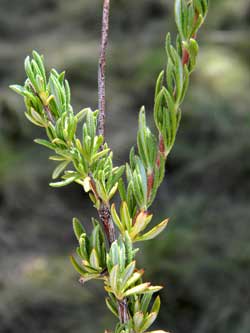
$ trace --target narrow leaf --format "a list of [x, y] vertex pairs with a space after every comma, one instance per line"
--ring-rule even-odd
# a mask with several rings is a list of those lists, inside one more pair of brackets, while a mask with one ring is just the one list
[[143, 293], [149, 288], [150, 284], [151, 283], [144, 283], [139, 285], [138, 285], [126, 291], [124, 294], [125, 297], [137, 294], [141, 294]]
[[73, 218], [73, 228], [76, 238], [79, 240], [82, 234], [86, 232], [85, 231], [82, 225], [78, 219], [77, 218]]
[[57, 182], [48, 184], [52, 187], [56, 187], [54, 188], [61, 187], [62, 187], [70, 184], [76, 180], [78, 178], [75, 176], [71, 177], [70, 177], [64, 180]]
[[64, 161], [58, 165], [54, 170], [52, 174], [52, 179], [55, 179], [59, 177], [59, 176], [64, 170], [68, 165], [71, 162], [69, 161]]
[[169, 221], [169, 219], [166, 219], [148, 232], [141, 236], [136, 238], [136, 241], [144, 241], [152, 239], [159, 235], [166, 227]]

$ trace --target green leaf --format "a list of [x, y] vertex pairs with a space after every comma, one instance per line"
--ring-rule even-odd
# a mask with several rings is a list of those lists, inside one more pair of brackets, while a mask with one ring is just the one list
[[158, 314], [160, 309], [161, 303], [160, 298], [161, 297], [157, 296], [154, 302], [152, 307], [151, 312], [154, 312]]
[[86, 272], [78, 263], [73, 256], [70, 256], [70, 260], [73, 266], [78, 273], [83, 276], [86, 276]]
[[30, 110], [30, 116], [32, 116], [32, 118], [40, 124], [40, 125], [45, 126], [45, 123], [43, 119], [39, 113], [37, 112], [32, 108]]
[[63, 172], [70, 162], [71, 161], [64, 161], [58, 165], [54, 170], [52, 174], [52, 179], [54, 179], [58, 178], [61, 173]]
[[191, 61], [190, 68], [190, 74], [193, 71], [196, 65], [197, 56], [199, 51], [199, 46], [195, 39], [193, 39], [191, 38], [188, 46], [188, 50], [190, 55], [190, 63]]
[[152, 239], [159, 235], [166, 227], [169, 221], [169, 219], [167, 219], [163, 221], [148, 232], [141, 236], [136, 238], [136, 241], [144, 241]]
[[111, 288], [114, 293], [117, 291], [117, 287], [119, 270], [119, 266], [117, 265], [115, 265], [112, 269], [110, 273], [110, 275], [109, 279]]
[[77, 218], [73, 218], [73, 228], [76, 238], [79, 240], [82, 234], [85, 233], [85, 230], [80, 222]]
[[25, 59], [24, 64], [25, 70], [28, 77], [34, 88], [37, 90], [36, 79], [35, 81], [35, 76], [31, 67], [30, 58], [28, 55]]
[[139, 270], [133, 273], [133, 274], [128, 280], [124, 289], [124, 290], [129, 288], [133, 285], [141, 278], [144, 273], [144, 270]]
[[182, 103], [184, 98], [185, 98], [189, 84], [189, 71], [187, 65], [185, 65], [184, 68], [184, 81], [183, 86], [182, 95], [180, 99], [180, 104]]
[[92, 156], [92, 162], [94, 162], [108, 154], [110, 150], [110, 148], [106, 148], [108, 149], [105, 149], [97, 153]]
[[119, 229], [121, 233], [124, 233], [125, 230], [115, 208], [115, 204], [113, 203], [111, 207], [111, 214], [114, 222]]
[[57, 182], [48, 184], [52, 187], [56, 187], [54, 188], [61, 187], [62, 187], [70, 184], [76, 180], [77, 178], [77, 176], [74, 176], [70, 177], [64, 180]]
[[18, 94], [24, 97], [26, 96], [26, 94], [27, 90], [22, 86], [18, 85], [10, 85], [9, 88]]
[[137, 294], [141, 294], [145, 292], [150, 286], [150, 283], [144, 283], [140, 284], [132, 288], [127, 290], [124, 294], [125, 298], [126, 297]]
[[146, 108], [142, 107], [139, 114], [139, 125], [137, 137], [137, 143], [139, 154], [144, 165], [148, 172], [152, 170], [155, 163], [157, 148], [156, 144], [157, 146], [156, 140], [154, 136], [148, 127], [147, 128], [146, 121], [145, 109]]
[[155, 293], [161, 290], [162, 289], [164, 288], [161, 286], [151, 286], [149, 287], [148, 288], [145, 292], [146, 293]]
[[135, 222], [131, 230], [131, 231], [130, 235], [133, 240], [139, 233], [145, 229], [151, 220], [152, 218], [152, 214], [149, 214], [144, 211], [143, 211], [139, 213], [139, 214], [136, 218]]
[[106, 304], [109, 310], [118, 318], [119, 318], [119, 315], [117, 309], [114, 305], [110, 298], [106, 298], [106, 300], [105, 298]]
[[[70, 88], [69, 84], [67, 80], [65, 80], [65, 99], [66, 107], [70, 107], [71, 95]], [[79, 114], [78, 118], [76, 114], [77, 120], [78, 122], [82, 120], [80, 119], [82, 119], [80, 115]]]
[[99, 260], [98, 257], [96, 250], [97, 249], [93, 249], [91, 252], [90, 259], [90, 263], [93, 268], [97, 270], [100, 270]]
[[41, 74], [42, 74], [44, 82], [46, 83], [46, 73], [43, 61], [43, 56], [42, 56], [37, 52], [34, 50], [32, 53], [33, 57], [35, 60], [39, 68]]
[[111, 269], [114, 266], [119, 264], [119, 252], [118, 241], [116, 240], [112, 243], [109, 254], [109, 258], [111, 263]]
[[[85, 232], [83, 233], [82, 233], [79, 239], [80, 248], [81, 254], [84, 258], [85, 260], [89, 260], [89, 251], [90, 253], [89, 245], [89, 241], [87, 237]], [[80, 235], [81, 230], [79, 230], [78, 232]]]
[[179, 32], [182, 37], [182, 39], [184, 39], [183, 28], [182, 10], [182, 0], [176, 0], [175, 3], [175, 19], [177, 27]]
[[53, 155], [49, 157], [50, 160], [57, 161], [65, 161], [65, 157], [63, 156], [55, 155]]
[[41, 124], [41, 123], [37, 121], [26, 112], [25, 111], [25, 115], [28, 120], [35, 125], [40, 127], [44, 127], [44, 124]]
[[155, 312], [151, 313], [147, 316], [147, 317], [143, 323], [143, 325], [141, 327], [141, 331], [143, 332], [151, 326], [152, 326], [152, 325], [156, 319], [157, 317], [157, 313], [153, 313]]
[[132, 220], [130, 216], [129, 210], [126, 202], [124, 202], [126, 201], [122, 202], [120, 212], [121, 219], [124, 227], [128, 230], [130, 230], [130, 229], [132, 225]]
[[118, 240], [119, 249], [119, 253], [118, 257], [119, 261], [118, 260], [120, 272], [123, 272], [125, 268], [126, 260], [126, 254], [125, 247], [122, 237], [120, 236]]
[[155, 90], [155, 102], [162, 88], [164, 77], [164, 73], [165, 75], [164, 71], [161, 71], [161, 72], [158, 77], [157, 80]]
[[88, 177], [85, 177], [83, 181], [83, 187], [85, 192], [87, 193], [91, 191], [91, 179], [88, 175]]
[[[123, 164], [122, 166], [114, 168], [113, 171], [112, 180], [112, 184], [114, 184], [120, 181], [121, 178], [125, 170], [125, 166]], [[122, 185], [118, 184], [118, 189], [120, 192], [120, 186]]]
[[81, 121], [86, 117], [87, 112], [91, 109], [87, 108], [84, 108], [86, 109], [83, 109], [76, 114], [76, 117], [79, 123]]
[[52, 150], [55, 150], [56, 146], [48, 141], [47, 140], [39, 139], [35, 139], [34, 142], [38, 144], [43, 146]]
[[152, 298], [152, 294], [144, 294], [141, 300], [141, 309], [144, 314], [146, 314], [148, 311], [148, 307], [150, 303]]
[[130, 263], [123, 272], [121, 276], [121, 281], [122, 281], [121, 285], [121, 289], [123, 289], [126, 285], [127, 282], [132, 275], [135, 269], [135, 266], [136, 262], [134, 261]]
[[133, 250], [133, 246], [132, 241], [129, 235], [128, 231], [125, 231], [125, 243], [126, 263], [127, 265], [131, 263], [134, 257]]
[[140, 330], [140, 328], [142, 325], [144, 318], [144, 314], [141, 312], [136, 312], [133, 317], [134, 327], [136, 332], [144, 332]]

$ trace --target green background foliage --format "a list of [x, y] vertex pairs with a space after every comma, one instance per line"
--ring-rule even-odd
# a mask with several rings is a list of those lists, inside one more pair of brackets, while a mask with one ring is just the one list
[[[168, 161], [167, 175], [153, 209], [160, 221], [168, 215], [171, 220], [165, 235], [144, 245], [140, 265], [146, 267], [145, 278], [164, 285], [161, 314], [157, 326], [179, 333], [189, 332], [248, 333], [250, 324], [248, 281], [250, 261], [249, 242], [249, 178], [250, 172], [249, 147], [249, 58], [250, 50], [248, 41], [250, 9], [248, 1], [211, 1], [210, 12], [206, 24], [199, 36], [201, 47], [197, 71], [193, 74], [188, 97], [183, 106], [183, 118], [176, 144]], [[1, 76], [1, 125], [0, 148], [1, 211], [0, 234], [1, 252], [0, 291], [1, 295], [0, 318], [0, 332], [97, 332], [111, 325], [111, 316], [100, 301], [104, 295], [98, 282], [89, 284], [90, 289], [80, 287], [67, 255], [74, 251], [75, 241], [70, 222], [73, 216], [79, 216], [87, 225], [91, 211], [91, 206], [83, 192], [75, 185], [55, 191], [46, 185], [53, 168], [46, 160], [47, 152], [33, 144], [31, 138], [38, 137], [37, 131], [23, 119], [23, 104], [6, 89], [10, 83], [24, 81], [22, 59], [34, 48], [45, 54], [48, 67], [54, 66], [59, 70], [66, 69], [66, 75], [71, 84], [72, 96], [76, 109], [83, 105], [96, 106], [96, 79], [101, 8], [101, 1], [29, 1], [22, 4], [17, 1], [1, 1]], [[148, 110], [152, 109], [155, 78], [164, 65], [165, 56], [163, 46], [166, 31], [174, 31], [172, 1], [163, 0], [130, 2], [121, 0], [113, 4], [112, 11], [110, 45], [108, 53], [108, 102], [107, 131], [108, 141], [117, 156], [117, 164], [127, 161], [128, 151], [136, 137], [138, 110], [143, 103]], [[147, 112], [147, 120], [153, 122]], [[94, 321], [89, 320], [94, 313]]]

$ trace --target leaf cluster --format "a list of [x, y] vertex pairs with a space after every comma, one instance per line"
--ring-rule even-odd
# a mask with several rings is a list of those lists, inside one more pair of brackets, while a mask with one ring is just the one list
[[[98, 134], [98, 110], [93, 111], [89, 108], [85, 108], [75, 113], [71, 104], [71, 95], [69, 83], [65, 78], [65, 72], [59, 73], [53, 68], [48, 74], [45, 69], [43, 56], [33, 50], [31, 58], [27, 57], [24, 65], [27, 76], [23, 86], [11, 85], [12, 89], [24, 98], [26, 109], [25, 115], [32, 124], [44, 128], [47, 138], [36, 139], [35, 142], [47, 148], [53, 152], [49, 159], [57, 163], [52, 175], [51, 187], [62, 187], [74, 182], [80, 185], [89, 196], [99, 215], [99, 220], [92, 219], [93, 229], [89, 236], [78, 219], [73, 218], [73, 227], [78, 243], [75, 256], [71, 256], [71, 262], [81, 277], [82, 282], [94, 279], [102, 280], [108, 295], [106, 302], [107, 306], [120, 320], [114, 333], [164, 333], [164, 331], [147, 331], [158, 315], [160, 304], [159, 295], [153, 300], [153, 294], [162, 288], [143, 281], [144, 270], [136, 268], [135, 256], [138, 249], [134, 248], [134, 243], [153, 239], [165, 229], [168, 223], [168, 218], [151, 228], [153, 216], [149, 211], [164, 177], [167, 158], [173, 148], [181, 119], [181, 105], [188, 89], [190, 75], [195, 67], [199, 48], [196, 39], [197, 33], [207, 14], [208, 0], [175, 0], [175, 18], [178, 30], [176, 41], [172, 42], [170, 34], [167, 35], [165, 48], [167, 62], [166, 69], [159, 74], [156, 82], [153, 111], [155, 128], [151, 130], [147, 123], [145, 108], [141, 108], [138, 121], [137, 144], [131, 149], [128, 163], [120, 166], [113, 166], [113, 154], [103, 136]], [[119, 212], [112, 201], [115, 194], [119, 195]], [[121, 303], [126, 309], [126, 321], [121, 312]], [[120, 236], [115, 238], [114, 225]]]

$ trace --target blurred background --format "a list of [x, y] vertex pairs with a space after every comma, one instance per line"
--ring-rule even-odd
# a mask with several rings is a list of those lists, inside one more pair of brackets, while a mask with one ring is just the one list
[[[192, 76], [191, 85], [183, 107], [183, 119], [175, 147], [168, 162], [166, 176], [153, 209], [156, 223], [166, 216], [172, 218], [167, 232], [158, 239], [145, 244], [140, 250], [139, 266], [146, 268], [145, 277], [157, 284], [166, 286], [161, 294], [163, 306], [156, 327], [176, 333], [250, 333], [250, 327], [250, 209], [249, 205], [250, 193], [250, 7], [249, 0], [211, 0], [209, 16], [199, 36], [201, 47], [197, 70]], [[34, 49], [44, 53], [48, 70], [52, 67], [66, 71], [66, 75], [71, 84], [74, 110], [89, 106], [97, 108], [97, 67], [101, 19], [101, 0], [0, 0], [0, 333], [62, 333], [103, 332], [105, 328], [112, 328], [114, 323], [112, 316], [104, 305], [102, 284], [92, 282], [82, 288], [67, 256], [75, 250], [76, 242], [72, 231], [71, 220], [73, 216], [79, 217], [86, 226], [90, 225], [89, 217], [93, 211], [88, 199], [77, 185], [55, 190], [48, 186], [54, 162], [47, 162], [49, 152], [33, 143], [33, 138], [42, 137], [43, 133], [26, 121], [23, 114], [24, 108], [22, 100], [8, 89], [8, 85], [14, 83], [22, 84], [25, 78], [23, 67], [24, 57]], [[165, 64], [164, 41], [167, 30], [175, 33], [172, 0], [113, 0], [107, 70], [107, 98], [108, 102], [107, 139], [114, 151], [117, 164], [127, 161], [129, 149], [135, 143], [138, 111], [143, 103], [146, 107], [151, 123], [155, 79]]]

